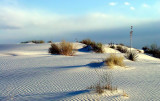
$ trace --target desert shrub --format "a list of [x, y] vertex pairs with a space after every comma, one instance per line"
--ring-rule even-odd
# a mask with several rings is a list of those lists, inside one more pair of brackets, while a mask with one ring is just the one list
[[103, 52], [103, 47], [102, 43], [97, 43], [93, 41], [90, 40], [90, 39], [86, 39], [79, 42], [87, 45], [87, 46], [91, 46], [93, 51], [97, 53], [103, 53], [104, 51]]
[[121, 56], [116, 56], [116, 54], [110, 54], [110, 58], [109, 56], [105, 61], [106, 64], [111, 68], [116, 65], [121, 66], [125, 66], [124, 61], [123, 63], [124, 58]]
[[101, 94], [105, 91], [104, 90], [100, 83], [98, 83], [95, 87], [96, 93]]
[[127, 52], [125, 56], [126, 58], [132, 61], [136, 61], [138, 57], [138, 53], [136, 52]]
[[95, 69], [95, 71], [98, 77], [98, 83], [95, 83], [97, 84], [88, 88], [91, 89], [95, 89], [96, 93], [101, 94], [106, 90], [113, 92], [111, 91], [116, 91], [117, 90], [117, 86], [113, 86], [113, 77], [111, 72], [103, 70], [104, 69]]
[[108, 44], [110, 48], [116, 49], [114, 48], [116, 48], [114, 44], [114, 42], [113, 44], [112, 42]]
[[150, 50], [149, 49], [147, 46], [145, 46], [141, 48], [145, 51], [145, 52]]
[[73, 44], [72, 44], [68, 42], [62, 41], [60, 44], [61, 53], [62, 55], [66, 55], [70, 56], [74, 55], [73, 48]]
[[93, 42], [89, 39], [85, 39], [79, 42], [85, 44], [87, 45], [91, 45]]
[[145, 53], [151, 54], [153, 57], [160, 58], [160, 48], [155, 44], [153, 44], [149, 47], [146, 46], [141, 49], [143, 49]]
[[63, 55], [72, 56], [74, 55], [73, 48], [73, 44], [70, 43], [65, 41], [61, 41], [63, 42], [59, 43], [59, 45], [52, 43], [50, 48], [49, 49], [49, 53], [54, 54], [59, 54]]
[[127, 53], [128, 51], [127, 47], [126, 47], [119, 45], [117, 46], [117, 50], [121, 52], [122, 53]]
[[49, 48], [48, 52], [52, 54], [61, 54], [61, 50], [59, 46], [57, 44], [53, 43], [52, 43], [50, 48]]
[[121, 43], [118, 45], [124, 46], [126, 46], [122, 43]]
[[42, 40], [31, 40], [33, 41], [29, 41], [21, 42], [22, 43], [32, 43], [30, 42], [37, 44], [46, 43]]
[[48, 41], [48, 43], [52, 43], [52, 41]]
[[103, 52], [103, 47], [102, 43], [96, 43], [92, 45], [93, 51], [95, 51], [97, 53], [103, 53], [104, 51]]
[[37, 44], [42, 43], [46, 43], [42, 40], [32, 40], [32, 42]]
[[114, 46], [108, 46], [111, 48], [115, 49], [117, 48], [113, 45]]

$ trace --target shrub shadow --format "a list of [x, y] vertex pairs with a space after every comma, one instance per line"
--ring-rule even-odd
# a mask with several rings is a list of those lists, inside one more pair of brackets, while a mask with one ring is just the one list
[[[56, 101], [63, 100], [63, 99], [75, 96], [86, 93], [88, 93], [91, 91], [89, 90], [81, 90], [77, 91], [72, 91], [68, 92], [54, 93], [50, 93], [38, 94], [24, 95], [17, 95], [12, 98], [14, 101], [18, 100], [19, 101]], [[1, 97], [0, 100], [5, 100], [3, 101], [10, 100], [10, 97], [6, 96], [7, 97]]]
[[80, 49], [77, 50], [80, 52], [91, 52], [92, 51], [92, 47], [90, 46], [86, 46]]
[[102, 68], [100, 67], [104, 66], [104, 62], [94, 62], [87, 64], [88, 67], [93, 68]]

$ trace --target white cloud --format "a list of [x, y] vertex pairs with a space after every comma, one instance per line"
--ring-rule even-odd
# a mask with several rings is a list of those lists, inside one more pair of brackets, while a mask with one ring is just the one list
[[69, 36], [71, 32], [72, 33], [83, 32], [91, 32], [99, 30], [109, 30], [117, 28], [128, 27], [131, 23], [133, 26], [142, 23], [146, 21], [146, 19], [141, 19], [133, 18], [125, 16], [117, 15], [112, 15], [103, 13], [99, 13], [97, 12], [79, 16], [69, 15], [63, 15], [50, 13], [46, 13], [41, 11], [28, 10], [24, 10], [19, 8], [7, 7], [1, 7], [0, 10], [0, 27], [1, 33], [6, 33], [0, 35], [0, 39], [2, 37], [8, 38], [8, 37], [20, 39], [24, 39], [30, 37], [28, 38], [35, 36], [40, 37], [44, 36], [47, 37], [54, 36], [55, 38], [58, 36]]
[[133, 6], [129, 8], [132, 10], [136, 10], [135, 9]]
[[[105, 29], [111, 29], [117, 27], [126, 26], [127, 23], [131, 21], [127, 18], [123, 16], [115, 16], [107, 14], [99, 13], [93, 13], [85, 15], [79, 16], [60, 15], [58, 14], [47, 14], [43, 12], [33, 11], [29, 10], [25, 10], [14, 8], [0, 8], [0, 17], [0, 29], [4, 31], [10, 30], [10, 32], [15, 33], [28, 33], [32, 35], [33, 34], [51, 34], [49, 33], [56, 34], [61, 34], [73, 32], [84, 31], [96, 30]], [[123, 24], [123, 25], [121, 24], [122, 22]], [[119, 24], [116, 23], [118, 22]]]
[[128, 2], [124, 2], [125, 5], [129, 6], [131, 4]]
[[150, 5], [146, 4], [142, 4], [142, 7], [146, 8], [150, 8]]
[[110, 2], [109, 4], [110, 6], [114, 6], [118, 4], [115, 2]]

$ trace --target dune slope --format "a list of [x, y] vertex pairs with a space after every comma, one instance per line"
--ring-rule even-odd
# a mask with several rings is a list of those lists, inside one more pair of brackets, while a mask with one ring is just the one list
[[[76, 100], [86, 100], [117, 101], [122, 101], [126, 100], [131, 101], [158, 101], [160, 98], [160, 63], [159, 59], [154, 58], [143, 54], [139, 54], [138, 61], [134, 62], [125, 59], [125, 63], [127, 68], [120, 67], [116, 67], [113, 69], [109, 69], [103, 64], [102, 60], [109, 56], [110, 53], [116, 53], [119, 55], [125, 55], [109, 48], [105, 47], [106, 53], [101, 54], [97, 54], [93, 52], [80, 51], [76, 52], [76, 55], [74, 56], [52, 55], [48, 54], [48, 48], [51, 46], [48, 44], [17, 44], [15, 45], [0, 45], [0, 100], [3, 101], [9, 100], [18, 101], [45, 101]], [[90, 86], [96, 84], [99, 79], [98, 75], [96, 73], [96, 69], [100, 74], [105, 71], [112, 73], [113, 79], [113, 85], [116, 85], [118, 87], [118, 91], [114, 92], [106, 91], [101, 95], [97, 94], [94, 90], [86, 89]], [[74, 43], [77, 49], [81, 49], [85, 45], [78, 43]], [[129, 97], [122, 96], [124, 90]]]

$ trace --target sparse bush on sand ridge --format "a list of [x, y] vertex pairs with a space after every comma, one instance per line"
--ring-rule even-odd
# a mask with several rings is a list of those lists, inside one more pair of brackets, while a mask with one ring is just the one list
[[50, 48], [49, 48], [48, 52], [52, 54], [59, 54], [69, 56], [73, 56], [75, 52], [73, 50], [73, 44], [70, 43], [65, 41], [62, 41], [62, 42], [58, 44], [52, 43]]
[[92, 45], [93, 51], [95, 51], [97, 53], [104, 53], [103, 47], [102, 43], [96, 43]]
[[112, 67], [117, 65], [118, 66], [125, 66], [124, 61], [123, 63], [124, 57], [120, 56], [116, 56], [116, 54], [110, 54], [110, 58], [109, 56], [105, 61], [106, 65], [107, 64], [111, 69]]
[[127, 52], [125, 55], [126, 58], [132, 61], [136, 61], [138, 57], [138, 53], [136, 52]]
[[160, 58], [160, 48], [155, 44], [153, 44], [149, 47], [146, 46], [141, 49], [143, 49], [145, 53], [151, 54], [153, 57]]
[[109, 46], [110, 48], [115, 49], [117, 48], [113, 45], [114, 46]]
[[85, 39], [79, 42], [87, 45], [90, 45], [94, 42], [89, 39]]
[[97, 53], [104, 53], [103, 47], [102, 43], [97, 43], [93, 41], [90, 40], [90, 39], [86, 39], [79, 42], [87, 45], [87, 46], [91, 46], [93, 51]]
[[21, 42], [22, 43], [33, 43], [38, 44], [45, 43], [45, 41], [41, 40], [31, 40], [33, 41], [29, 41]]
[[122, 53], [127, 53], [128, 52], [128, 48], [124, 46], [118, 45], [116, 49]]
[[52, 43], [52, 41], [48, 41], [48, 43]]

